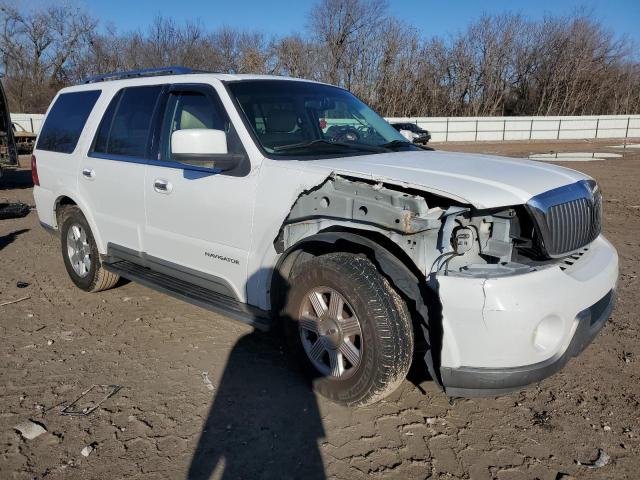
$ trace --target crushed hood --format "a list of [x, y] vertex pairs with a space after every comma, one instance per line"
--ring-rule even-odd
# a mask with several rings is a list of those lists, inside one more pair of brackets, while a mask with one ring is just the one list
[[574, 170], [528, 160], [484, 155], [438, 151], [416, 151], [414, 152], [399, 152], [331, 159], [305, 161], [305, 167], [326, 170], [340, 174], [423, 190], [469, 204], [481, 209], [524, 204], [532, 197], [549, 190], [590, 178]]

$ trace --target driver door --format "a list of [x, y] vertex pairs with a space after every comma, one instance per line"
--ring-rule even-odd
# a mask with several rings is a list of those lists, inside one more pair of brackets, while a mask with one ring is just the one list
[[[199, 278], [220, 286], [214, 290], [234, 297], [242, 301], [246, 301], [247, 259], [250, 245], [255, 186], [255, 175], [250, 175], [250, 162], [214, 88], [207, 85], [173, 85], [167, 94], [165, 110], [162, 119], [158, 160], [149, 162], [146, 167], [145, 182], [146, 225], [145, 230], [145, 249], [150, 261], [174, 270], [176, 276], [191, 276], [195, 284]], [[225, 130], [229, 154], [244, 154], [244, 161], [231, 171], [221, 172], [211, 168], [177, 162], [171, 155], [171, 135], [174, 131], [191, 128]]]

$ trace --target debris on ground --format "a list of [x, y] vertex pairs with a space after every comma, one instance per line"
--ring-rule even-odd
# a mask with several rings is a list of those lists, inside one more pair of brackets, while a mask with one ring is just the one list
[[[101, 404], [114, 395], [123, 387], [119, 385], [101, 385], [95, 384], [86, 390], [75, 400], [64, 408], [60, 413], [61, 415], [72, 416], [87, 416], [96, 410]], [[79, 404], [82, 399], [83, 403]]]
[[31, 420], [27, 420], [15, 426], [14, 429], [18, 431], [25, 439], [31, 440], [39, 436], [47, 431], [43, 424]]
[[97, 444], [95, 442], [91, 444], [84, 447], [81, 451], [81, 455], [85, 457], [88, 457], [96, 448]]
[[15, 300], [3, 302], [4, 303], [0, 303], [0, 307], [20, 302], [26, 300], [30, 298], [30, 296], [26, 296]]
[[29, 286], [30, 284], [30, 283], [22, 281], [17, 281], [16, 283], [16, 287], [19, 288], [25, 288]]
[[6, 219], [19, 218], [24, 217], [30, 213], [31, 207], [23, 202], [17, 202], [15, 203], [0, 203], [0, 220]]
[[580, 461], [576, 461], [577, 464], [592, 469], [601, 468], [605, 466], [610, 462], [611, 458], [604, 450], [598, 448], [598, 456], [596, 460], [590, 463], [581, 463]]
[[533, 425], [539, 426], [545, 428], [550, 428], [550, 423], [551, 417], [546, 410], [540, 412], [534, 411], [533, 415], [532, 420]]
[[215, 388], [212, 383], [208, 376], [208, 372], [202, 372], [201, 374], [203, 381], [203, 382], [207, 388], [211, 391], [214, 391], [214, 387]]

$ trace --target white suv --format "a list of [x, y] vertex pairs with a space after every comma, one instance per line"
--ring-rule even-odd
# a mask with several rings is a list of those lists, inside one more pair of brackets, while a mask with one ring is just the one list
[[121, 276], [264, 329], [277, 321], [288, 338], [294, 358], [313, 377], [316, 390], [337, 402], [350, 405], [368, 404], [386, 396], [402, 382], [415, 357], [449, 396], [494, 395], [516, 390], [553, 374], [592, 340], [612, 311], [618, 271], [617, 252], [601, 234], [602, 196], [594, 180], [576, 171], [529, 161], [478, 155], [428, 151], [407, 142], [393, 127], [346, 90], [315, 82], [279, 77], [201, 73], [175, 68], [101, 75], [59, 92], [48, 111], [32, 160], [35, 200], [42, 225], [60, 234], [63, 260], [73, 283], [88, 292], [112, 288]]

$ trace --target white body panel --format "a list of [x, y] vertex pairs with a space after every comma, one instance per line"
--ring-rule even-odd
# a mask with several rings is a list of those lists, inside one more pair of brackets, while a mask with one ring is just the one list
[[[78, 176], [78, 186], [77, 197], [85, 200], [87, 211], [91, 212], [94, 221], [97, 225], [103, 242], [102, 251], [106, 253], [107, 244], [112, 243], [138, 251], [142, 249], [142, 231], [144, 227], [145, 215], [144, 192], [144, 164], [125, 162], [94, 158], [84, 155], [81, 160]], [[86, 169], [93, 171], [93, 178], [86, 178], [81, 171]], [[126, 164], [126, 173], [122, 168]]]
[[[247, 275], [247, 260], [251, 243], [253, 207], [257, 176], [253, 173], [245, 177], [235, 177], [147, 165], [144, 186], [147, 212], [144, 236], [144, 251], [150, 255], [192, 269], [221, 278], [231, 285], [239, 299], [245, 301], [246, 296], [244, 287]], [[163, 193], [154, 190], [154, 183], [159, 178], [169, 183], [171, 192]], [[238, 262], [229, 262], [206, 256], [205, 252], [211, 252]]]
[[484, 155], [438, 151], [415, 151], [417, 152], [388, 153], [306, 162], [313, 169], [320, 168], [325, 169], [327, 173], [334, 172], [367, 179], [380, 180], [402, 186], [407, 186], [449, 197], [473, 205], [477, 208], [491, 208], [522, 204], [537, 194], [559, 187], [570, 184], [589, 177], [570, 169], [531, 161]]
[[265, 159], [262, 164], [259, 181], [257, 185], [253, 235], [251, 253], [249, 259], [249, 276], [246, 287], [248, 302], [266, 310], [270, 308], [268, 291], [272, 272], [279, 256], [274, 247], [274, 241], [277, 236], [284, 221], [297, 198], [303, 191], [308, 190], [321, 183], [327, 178], [327, 173], [321, 170], [314, 170], [306, 168], [303, 162], [289, 161], [284, 162]]

